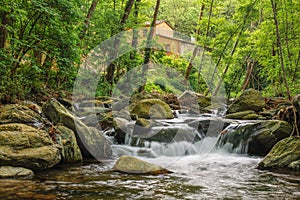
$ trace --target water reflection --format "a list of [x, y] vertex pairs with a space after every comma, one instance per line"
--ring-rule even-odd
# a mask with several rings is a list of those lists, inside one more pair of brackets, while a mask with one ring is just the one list
[[[255, 167], [260, 159], [237, 155], [215, 153], [204, 157], [198, 155], [179, 158], [168, 167], [176, 173], [171, 174], [154, 176], [152, 175], [142, 176], [122, 174], [110, 171], [113, 161], [104, 164], [96, 163], [90, 163], [78, 166], [60, 166], [54, 169], [37, 173], [35, 180], [0, 180], [0, 199], [12, 199], [16, 200], [20, 199], [84, 199], [88, 200], [95, 199], [227, 199], [295, 199], [300, 198], [300, 178], [299, 174], [280, 174], [276, 172], [269, 172], [256, 170]], [[148, 161], [164, 165], [174, 158], [166, 157], [158, 158], [147, 158]]]

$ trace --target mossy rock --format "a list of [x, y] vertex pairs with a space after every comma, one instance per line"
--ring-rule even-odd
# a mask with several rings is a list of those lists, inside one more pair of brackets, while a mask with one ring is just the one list
[[117, 117], [113, 119], [113, 125], [115, 132], [115, 137], [114, 137], [119, 144], [124, 144], [125, 142], [126, 134], [130, 131], [128, 127], [129, 121], [123, 118], [119, 118]]
[[165, 174], [170, 173], [172, 172], [160, 166], [129, 156], [121, 156], [116, 162], [114, 166], [113, 165], [113, 170], [119, 172], [131, 174]]
[[0, 125], [0, 146], [8, 146], [13, 147], [17, 149], [32, 148], [46, 146], [50, 145], [54, 145], [49, 135], [46, 131], [35, 128], [24, 124], [12, 123], [10, 124], [6, 124]]
[[206, 107], [211, 106], [212, 102], [211, 103], [211, 98], [210, 97], [202, 96], [198, 96], [198, 103], [201, 108], [205, 108]]
[[16, 149], [12, 147], [8, 146], [0, 146], [0, 166], [6, 165], [18, 167], [23, 167], [28, 168], [32, 170], [38, 170], [50, 168], [54, 166], [60, 162], [61, 158], [60, 153], [58, 148], [54, 146], [45, 146], [34, 148]]
[[300, 158], [300, 138], [298, 137], [288, 137], [278, 142], [267, 155], [258, 165], [257, 168], [260, 169], [270, 169], [287, 168], [289, 165], [292, 169], [292, 166], [298, 164], [294, 162], [299, 162]]
[[255, 111], [251, 110], [246, 110], [248, 111], [243, 111], [230, 114], [228, 114], [224, 117], [231, 119], [241, 119], [245, 120], [258, 119], [259, 117], [258, 113], [257, 115]]
[[132, 110], [131, 113], [136, 115], [140, 118], [151, 119], [173, 119], [174, 117], [171, 109], [168, 104], [159, 99], [146, 99], [138, 102]]
[[[265, 156], [272, 148], [277, 142], [287, 137], [289, 137], [292, 131], [292, 125], [287, 122], [278, 120], [267, 120], [265, 121], [261, 121], [256, 123], [244, 125], [237, 129], [229, 132], [223, 135], [221, 139], [219, 144], [222, 146], [229, 142], [232, 146], [232, 150], [236, 149], [241, 148], [240, 153], [246, 153], [252, 155]], [[247, 150], [247, 153], [242, 151]]]
[[44, 113], [53, 124], [62, 124], [73, 131], [75, 133], [78, 145], [79, 145], [83, 157], [90, 158], [105, 159], [111, 157], [112, 153], [110, 146], [110, 142], [104, 137], [100, 131], [95, 128], [86, 126], [80, 119], [67, 109], [55, 99], [51, 99], [44, 104], [42, 108]]
[[0, 169], [0, 179], [14, 178], [15, 179], [30, 179], [34, 177], [34, 172], [32, 170], [21, 167], [3, 166], [1, 166]]
[[265, 101], [260, 92], [256, 90], [252, 89], [247, 89], [249, 90], [244, 91], [244, 93], [235, 101], [229, 107], [227, 111], [227, 115], [228, 114], [249, 110], [251, 110], [257, 112], [261, 111], [265, 106]]
[[59, 132], [60, 133], [56, 136], [59, 137], [59, 140], [58, 140], [62, 147], [61, 151], [62, 159], [63, 162], [79, 162], [83, 161], [83, 158], [79, 147], [77, 143], [75, 133], [70, 129], [62, 125], [59, 125], [56, 127]]
[[29, 168], [34, 170], [37, 169], [41, 169], [50, 168], [55, 165], [59, 163], [61, 159], [58, 148], [54, 144], [48, 133], [43, 130], [36, 128], [23, 124], [12, 123], [8, 124], [0, 125], [0, 165], [6, 165]]
[[9, 104], [2, 107], [0, 107], [0, 124], [15, 123], [23, 123], [32, 125], [36, 125], [41, 124], [42, 120], [42, 119], [41, 115], [24, 105], [13, 104]]

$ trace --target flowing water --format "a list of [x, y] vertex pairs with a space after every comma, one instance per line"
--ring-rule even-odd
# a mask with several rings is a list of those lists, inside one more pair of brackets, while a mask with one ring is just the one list
[[132, 155], [144, 160], [160, 165], [174, 172], [166, 175], [131, 175], [110, 171], [116, 159], [109, 160], [101, 163], [90, 162], [78, 165], [60, 165], [50, 170], [38, 172], [33, 180], [0, 180], [0, 199], [79, 199], [83, 200], [102, 199], [193, 199], [300, 199], [300, 175], [296, 173], [259, 171], [255, 167], [262, 158], [258, 157], [251, 157], [244, 154], [237, 154], [232, 152], [228, 152], [225, 148], [215, 148], [219, 137], [209, 136], [193, 144], [184, 141], [171, 143], [166, 145], [157, 142], [145, 143], [145, 147], [134, 147], [127, 145], [113, 145], [112, 148], [115, 154], [116, 158], [121, 155]]

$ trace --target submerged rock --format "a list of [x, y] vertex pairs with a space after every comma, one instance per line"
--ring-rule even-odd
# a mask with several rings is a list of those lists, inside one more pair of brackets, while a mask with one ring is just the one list
[[267, 154], [277, 142], [287, 137], [289, 137], [292, 131], [292, 126], [288, 122], [277, 120], [265, 120], [267, 121], [262, 121], [254, 123], [241, 126], [235, 130], [232, 130], [222, 136], [219, 142], [219, 146], [227, 145], [228, 149], [238, 151], [238, 153], [246, 153], [252, 155], [256, 155], [263, 156]]
[[0, 178], [6, 179], [9, 178], [14, 178], [19, 179], [17, 178], [24, 179], [30, 179], [34, 177], [34, 172], [32, 170], [21, 167], [3, 166], [1, 166], [0, 169]]
[[258, 164], [257, 168], [260, 169], [270, 169], [287, 168], [289, 167], [293, 169], [297, 169], [298, 166], [299, 168], [300, 152], [300, 138], [298, 137], [290, 137], [285, 139], [284, 139], [277, 143], [262, 161]]
[[50, 168], [55, 165], [59, 163], [61, 159], [60, 155], [59, 150], [54, 144], [49, 136], [49, 134], [43, 130], [38, 129], [24, 124], [19, 124], [14, 123], [10, 124], [0, 125], [0, 166], [2, 165], [19, 166], [29, 168], [34, 170], [39, 169], [43, 169]]
[[44, 104], [42, 108], [44, 113], [54, 124], [58, 124], [58, 123], [62, 124], [72, 130], [76, 135], [77, 142], [79, 146], [83, 156], [89, 158], [94, 157], [98, 159], [102, 159], [109, 158], [112, 154], [110, 146], [110, 142], [104, 137], [100, 131], [95, 128], [86, 126], [80, 119], [68, 110], [61, 104], [55, 99], [51, 99]]
[[163, 174], [172, 173], [172, 172], [160, 166], [129, 156], [121, 156], [116, 162], [114, 166], [113, 165], [113, 170], [119, 172], [133, 174]]
[[245, 91], [244, 92], [236, 101], [234, 101], [229, 107], [227, 111], [227, 115], [228, 114], [249, 110], [251, 110], [258, 112], [260, 111], [265, 107], [265, 103], [264, 99], [259, 91], [253, 89], [249, 89]]
[[168, 104], [159, 99], [146, 99], [138, 102], [134, 107], [131, 112], [131, 114], [133, 114], [138, 115], [136, 116], [140, 118], [153, 119], [173, 119], [174, 117], [171, 109]]

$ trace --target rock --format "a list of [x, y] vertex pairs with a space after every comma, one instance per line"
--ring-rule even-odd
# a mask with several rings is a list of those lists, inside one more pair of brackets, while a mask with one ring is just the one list
[[139, 137], [140, 136], [145, 136], [149, 134], [150, 134], [151, 129], [153, 126], [157, 126], [160, 124], [151, 119], [138, 118], [136, 121], [135, 126], [134, 124], [133, 134], [131, 135]]
[[70, 129], [75, 133], [78, 145], [79, 145], [83, 157], [91, 158], [92, 157], [99, 159], [104, 159], [109, 158], [112, 154], [109, 141], [104, 137], [100, 131], [92, 127], [88, 127], [76, 116], [68, 110], [61, 104], [55, 99], [51, 99], [44, 104], [42, 108], [45, 115], [55, 124], [61, 123], [62, 124]]
[[34, 111], [35, 112], [40, 115], [42, 114], [42, 110], [40, 106], [33, 102], [29, 101], [21, 101], [17, 103], [24, 106], [25, 106], [30, 109]]
[[80, 116], [86, 116], [92, 114], [97, 115], [95, 114], [102, 113], [100, 114], [104, 113], [107, 113], [111, 111], [111, 109], [102, 107], [85, 107], [78, 109], [79, 110], [75, 113], [82, 115]]
[[246, 110], [248, 111], [243, 111], [230, 114], [228, 114], [224, 117], [231, 119], [241, 119], [245, 120], [258, 119], [259, 117], [258, 113], [257, 115], [255, 111], [251, 110]]
[[10, 124], [6, 124], [0, 125], [0, 146], [9, 146], [18, 149], [33, 148], [45, 146], [49, 146], [54, 145], [54, 144], [49, 135], [46, 131], [42, 130], [23, 124], [12, 123]]
[[214, 118], [210, 117], [212, 118], [206, 119], [197, 120], [190, 122], [188, 122], [188, 125], [194, 128], [198, 131], [200, 135], [212, 137], [217, 137], [222, 130], [223, 130], [232, 123], [232, 120], [228, 119], [218, 118]]
[[163, 97], [157, 94], [152, 94], [148, 93], [145, 91], [138, 93], [131, 96], [130, 101], [131, 104], [136, 104], [141, 101], [143, 100], [150, 99], [158, 99], [163, 100]]
[[112, 105], [112, 110], [115, 111], [120, 111], [124, 109], [128, 106], [129, 106], [130, 102], [130, 98], [125, 96], [120, 97], [117, 101], [115, 101]]
[[113, 165], [113, 170], [119, 172], [131, 174], [163, 174], [172, 173], [172, 172], [162, 167], [133, 157], [127, 156], [121, 156], [116, 162], [114, 166]]
[[211, 98], [209, 97], [207, 97], [203, 95], [199, 96], [198, 97], [198, 103], [201, 108], [205, 108], [206, 107], [211, 106], [212, 102], [211, 104]]
[[220, 141], [219, 145], [224, 146], [226, 143], [227, 147], [230, 143], [230, 149], [233, 150], [238, 151], [238, 153], [246, 153], [252, 155], [256, 155], [263, 156], [267, 154], [277, 142], [287, 137], [291, 134], [292, 130], [292, 125], [284, 121], [276, 120], [265, 120], [267, 121], [262, 121], [250, 124], [239, 126], [236, 130], [232, 130], [223, 135]]
[[173, 119], [174, 117], [171, 109], [168, 104], [167, 104], [161, 100], [157, 99], [146, 99], [138, 102], [132, 110], [131, 113], [136, 115], [140, 118], [153, 119]]
[[298, 171], [300, 170], [300, 160], [296, 160], [298, 161], [294, 161], [289, 164], [288, 167], [289, 168], [293, 170]]
[[77, 143], [75, 133], [70, 129], [62, 125], [59, 125], [56, 127], [59, 132], [59, 134], [57, 135], [59, 138], [59, 140], [58, 140], [62, 147], [61, 153], [63, 162], [79, 162], [83, 161], [82, 155], [79, 147]]
[[30, 169], [35, 170], [50, 168], [59, 163], [61, 159], [59, 149], [55, 146], [48, 133], [43, 130], [38, 129], [24, 124], [11, 123], [11, 124], [0, 125], [0, 165], [8, 165], [18, 167], [25, 167]]
[[0, 165], [5, 165], [16, 166], [25, 167], [34, 170], [38, 170], [50, 168], [54, 166], [59, 163], [61, 159], [59, 149], [54, 146], [47, 146], [32, 148], [18, 149], [8, 146], [0, 146]]
[[83, 123], [87, 125], [88, 126], [90, 126], [95, 127], [99, 122], [100, 121], [97, 115], [93, 114], [90, 114], [88, 115], [82, 119]]
[[265, 102], [260, 92], [253, 89], [249, 89], [245, 91], [244, 92], [234, 103], [230, 105], [227, 111], [227, 114], [229, 114], [243, 111], [250, 110], [257, 112], [261, 111], [265, 106]]
[[0, 179], [14, 178], [29, 179], [33, 178], [34, 176], [34, 172], [32, 170], [21, 167], [2, 166], [0, 166], [0, 167]]
[[298, 137], [289, 137], [284, 139], [277, 143], [263, 160], [258, 164], [257, 168], [260, 169], [274, 169], [291, 167], [291, 168], [299, 166], [300, 154], [300, 138]]
[[2, 107], [0, 107], [0, 124], [15, 123], [22, 123], [35, 126], [41, 126], [42, 122], [42, 118], [41, 115], [24, 105], [14, 104], [9, 104]]
[[192, 91], [187, 90], [182, 93], [182, 94], [178, 96], [178, 100], [181, 106], [189, 106], [194, 104], [198, 104], [198, 99], [196, 93]]
[[117, 118], [117, 117], [113, 119], [113, 126], [116, 133], [115, 137], [116, 141], [120, 144], [124, 144], [125, 142], [125, 138], [127, 133], [129, 133], [129, 129], [128, 127], [129, 121], [126, 121], [128, 120], [121, 118]]
[[263, 110], [263, 111], [259, 113], [259, 115], [266, 118], [267, 119], [273, 119], [276, 115], [278, 111], [277, 109], [272, 109], [270, 110]]
[[99, 128], [100, 130], [104, 130], [108, 128], [113, 127], [113, 112], [109, 112], [109, 113], [98, 115], [96, 116], [100, 119], [99, 122]]

